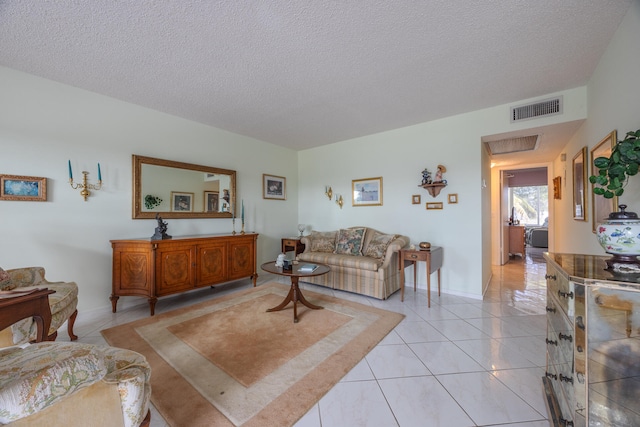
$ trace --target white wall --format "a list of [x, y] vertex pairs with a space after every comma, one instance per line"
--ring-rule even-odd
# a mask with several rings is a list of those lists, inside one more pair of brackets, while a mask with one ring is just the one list
[[[588, 119], [564, 149], [567, 158], [566, 163], [557, 158], [554, 163], [556, 170], [562, 171], [564, 180], [562, 200], [556, 201], [555, 224], [556, 252], [606, 255], [592, 232], [591, 193], [587, 204], [588, 222], [576, 221], [572, 219], [572, 206], [571, 191], [573, 183], [571, 171], [571, 159], [584, 145], [590, 150], [610, 132], [616, 128], [619, 139], [623, 139], [626, 132], [640, 129], [640, 80], [639, 76], [640, 64], [640, 1], [634, 1], [606, 50], [588, 84]], [[621, 198], [620, 203], [627, 203], [629, 211], [640, 212], [640, 177], [633, 177]]]
[[[147, 237], [153, 236], [156, 220], [131, 220], [132, 176], [132, 154], [142, 155], [237, 170], [237, 203], [244, 199], [247, 230], [260, 232], [258, 251], [259, 263], [275, 258], [280, 248], [280, 237], [297, 234], [297, 155], [294, 151], [220, 130], [16, 71], [0, 67], [0, 174], [48, 177], [48, 202], [0, 201], [0, 266], [7, 268], [40, 265], [46, 268], [48, 280], [75, 280], [79, 286], [79, 311], [110, 307], [111, 279], [111, 239]], [[231, 232], [231, 219], [168, 219], [168, 234], [175, 235]], [[82, 170], [90, 171], [89, 181], [96, 183], [98, 161], [101, 165], [104, 187], [84, 202], [78, 190], [72, 190], [68, 183], [67, 159], [71, 159], [76, 180]], [[263, 200], [262, 195], [262, 173], [287, 177], [287, 201]], [[140, 298], [126, 297], [120, 299], [118, 308], [146, 302]]]
[[[407, 235], [415, 245], [423, 240], [444, 247], [444, 264], [442, 272], [443, 288], [446, 292], [480, 298], [484, 284], [488, 283], [491, 273], [491, 232], [490, 195], [491, 176], [489, 169], [490, 160], [484, 151], [481, 141], [483, 136], [586, 118], [586, 88], [582, 87], [558, 93], [564, 96], [564, 114], [516, 124], [509, 123], [509, 107], [520, 102], [491, 108], [341, 142], [301, 152], [299, 156], [299, 221], [312, 225], [315, 230], [324, 231], [358, 225], [370, 226], [385, 232]], [[355, 207], [351, 205], [351, 180], [383, 176], [383, 206]], [[447, 167], [444, 177], [449, 183], [435, 199], [419, 186], [422, 171], [425, 167], [434, 172], [439, 163]], [[324, 185], [330, 185], [335, 193], [342, 194], [347, 201], [342, 210], [324, 196]], [[443, 202], [444, 210], [425, 210], [425, 202]], [[458, 193], [458, 204], [447, 204], [447, 196], [451, 193]], [[412, 194], [421, 194], [422, 203], [418, 205], [411, 204]], [[418, 284], [425, 284], [424, 270], [419, 268]], [[483, 178], [488, 188], [481, 188]]]

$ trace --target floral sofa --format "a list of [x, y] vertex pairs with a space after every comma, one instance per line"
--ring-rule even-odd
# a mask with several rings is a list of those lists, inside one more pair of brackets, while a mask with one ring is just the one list
[[298, 255], [298, 261], [303, 262], [316, 262], [329, 265], [332, 269], [328, 274], [303, 278], [304, 281], [336, 289], [343, 290], [373, 297], [384, 300], [400, 288], [400, 272], [398, 266], [398, 251], [409, 245], [410, 238], [395, 234], [387, 234], [371, 228], [363, 227], [353, 227], [334, 231], [324, 232], [312, 231], [310, 235], [302, 237], [301, 242], [306, 245], [304, 252]]
[[[6, 271], [0, 268], [0, 291], [23, 291], [33, 288], [47, 288], [56, 292], [48, 296], [52, 317], [50, 329], [46, 334], [47, 340], [52, 341], [56, 339], [58, 329], [67, 321], [67, 328], [70, 339], [74, 342], [77, 338], [73, 331], [74, 323], [77, 315], [78, 287], [75, 282], [51, 282], [45, 279], [45, 269], [41, 267], [26, 267]], [[36, 322], [31, 318], [20, 320], [10, 327], [0, 331], [0, 347], [24, 343], [36, 340]]]

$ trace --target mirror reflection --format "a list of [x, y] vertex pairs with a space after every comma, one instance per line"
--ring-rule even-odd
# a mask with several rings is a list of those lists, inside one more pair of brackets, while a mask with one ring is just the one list
[[231, 213], [235, 203], [235, 171], [134, 155], [133, 159], [134, 175], [134, 218], [154, 218], [157, 213], [166, 218], [214, 217], [231, 217]]

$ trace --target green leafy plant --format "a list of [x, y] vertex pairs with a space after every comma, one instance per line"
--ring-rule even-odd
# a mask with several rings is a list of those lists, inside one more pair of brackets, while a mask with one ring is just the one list
[[144, 199], [145, 207], [148, 209], [152, 209], [157, 206], [161, 204], [163, 200], [159, 197], [151, 195], [146, 195]]
[[630, 177], [638, 174], [640, 165], [640, 128], [639, 130], [628, 132], [625, 139], [617, 142], [613, 149], [609, 157], [599, 157], [594, 160], [594, 166], [599, 170], [597, 175], [593, 175], [589, 177], [589, 181], [594, 185], [593, 192], [597, 195], [601, 195], [605, 198], [610, 199], [615, 196], [619, 197], [623, 194], [625, 185]]

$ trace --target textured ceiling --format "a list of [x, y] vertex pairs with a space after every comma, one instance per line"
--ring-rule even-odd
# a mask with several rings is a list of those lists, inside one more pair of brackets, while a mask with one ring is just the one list
[[370, 0], [354, 1], [130, 0], [54, 1], [0, 0], [0, 65], [22, 71], [286, 147], [304, 149], [585, 85], [632, 0], [491, 0], [476, 2], [465, 0]]

